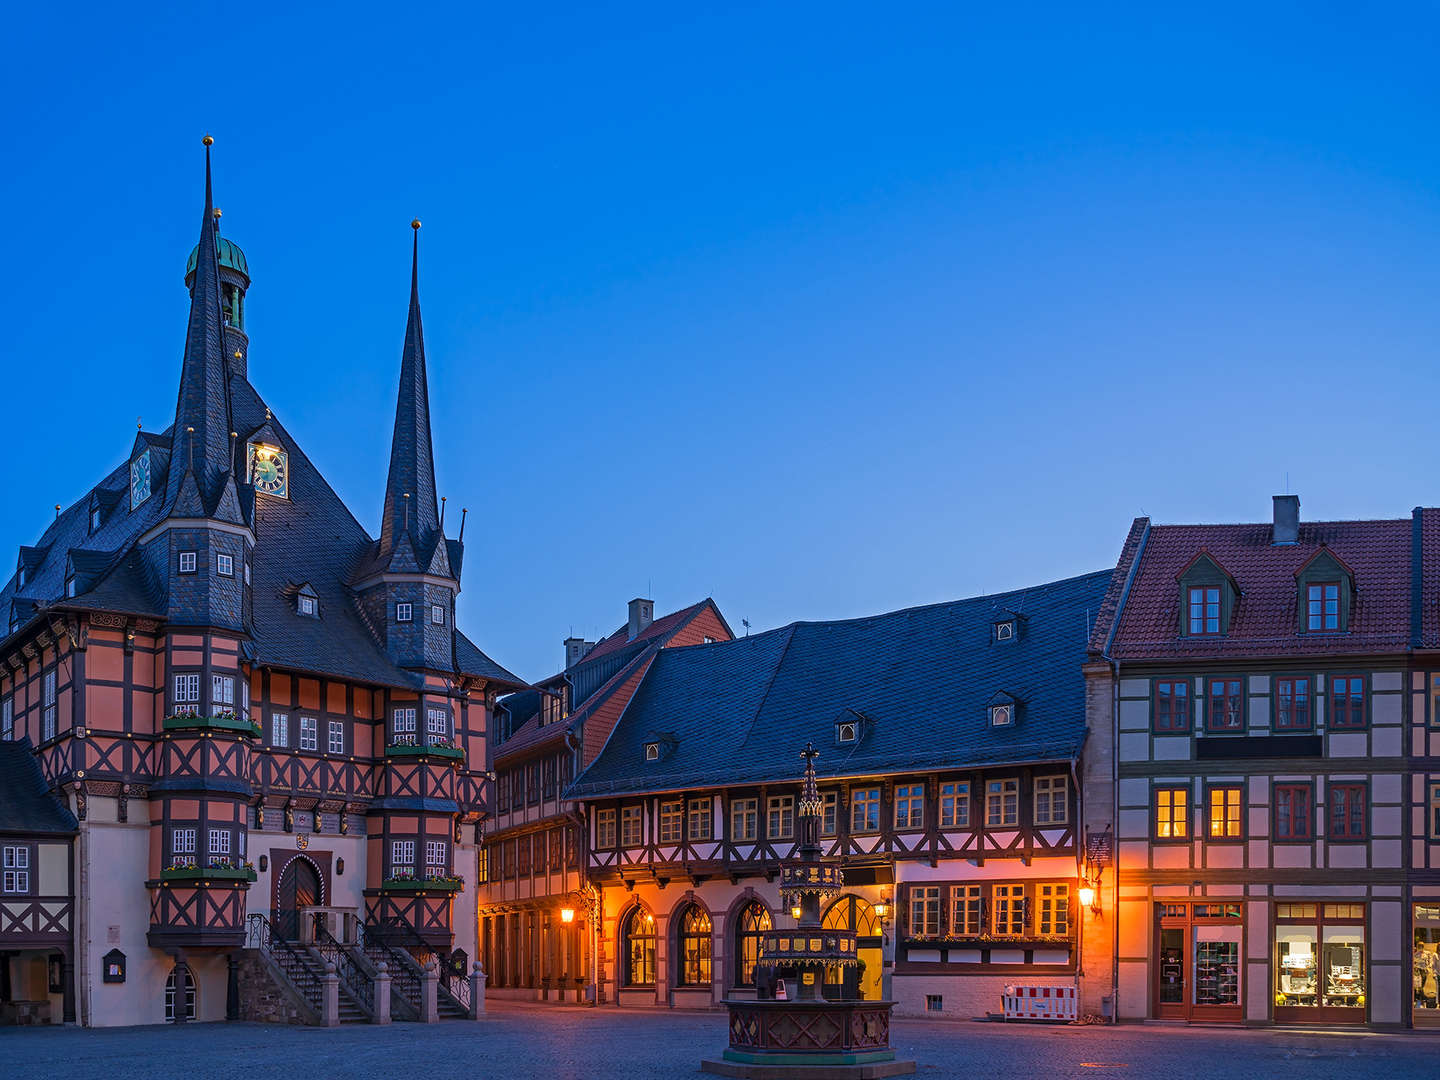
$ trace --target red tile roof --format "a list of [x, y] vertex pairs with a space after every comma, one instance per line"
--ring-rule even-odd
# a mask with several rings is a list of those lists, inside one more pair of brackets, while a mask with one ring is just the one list
[[[1270, 523], [1219, 525], [1155, 525], [1138, 518], [1127, 539], [1112, 591], [1120, 615], [1108, 650], [1114, 659], [1187, 659], [1401, 652], [1410, 644], [1412, 522], [1408, 519], [1301, 523], [1297, 544], [1272, 546]], [[1349, 632], [1339, 634], [1300, 633], [1296, 573], [1324, 548], [1353, 570], [1355, 591]], [[1234, 578], [1240, 591], [1227, 634], [1217, 638], [1183, 638], [1179, 635], [1181, 594], [1177, 578], [1202, 550]], [[1103, 648], [1114, 608], [1108, 595], [1091, 646]], [[1426, 537], [1426, 553], [1440, 569], [1440, 517], [1435, 518], [1437, 537]], [[1127, 563], [1133, 550], [1138, 552], [1138, 565], [1126, 592]], [[1440, 614], [1432, 615], [1428, 604], [1426, 624], [1435, 623], [1435, 639], [1440, 642]]]
[[681, 626], [698, 613], [709, 601], [708, 599], [654, 620], [632, 640], [628, 636], [628, 623], [622, 626], [615, 632], [599, 641], [583, 658], [579, 663], [584, 663], [618, 650], [635, 641], [646, 641], [663, 636]]

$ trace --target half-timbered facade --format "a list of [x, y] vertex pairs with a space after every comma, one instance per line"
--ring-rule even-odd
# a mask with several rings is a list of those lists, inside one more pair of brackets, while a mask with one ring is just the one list
[[212, 207], [208, 142], [201, 236], [185, 275], [191, 301], [174, 423], [161, 432], [138, 432], [127, 460], [57, 518], [35, 545], [21, 549], [15, 572], [0, 591], [0, 739], [29, 741], [46, 783], [78, 818], [79, 922], [89, 930], [74, 943], [76, 1017], [94, 1025], [236, 1017], [236, 957], [262, 925], [267, 939], [295, 939], [317, 914], [331, 926], [366, 926], [405, 947], [475, 956], [476, 833], [487, 810], [489, 714], [498, 695], [523, 685], [455, 628], [465, 525], [448, 537], [435, 483], [418, 281], [418, 223], [391, 452], [378, 538], [363, 530], [249, 379], [245, 297], [252, 279], [243, 251], [218, 235], [219, 212]]
[[837, 623], [800, 623], [731, 642], [666, 650], [655, 657], [601, 754], [568, 791], [584, 807], [590, 879], [601, 895], [600, 969], [605, 998], [620, 1005], [713, 1006], [724, 998], [755, 993], [755, 963], [763, 932], [791, 926], [791, 914], [779, 908], [779, 868], [797, 846], [798, 751], [810, 741], [820, 748], [821, 834], [826, 854], [842, 859], [847, 890], [825, 910], [825, 925], [857, 932], [863, 996], [893, 998], [900, 1013], [972, 1016], [996, 1009], [1004, 985], [1020, 979], [1074, 990], [1079, 952], [1078, 864], [1081, 803], [1077, 772], [1085, 735], [1081, 666], [1089, 623], [1111, 579], [1106, 572], [1002, 594]]
[[0, 1023], [28, 1024], [74, 1022], [76, 1012], [73, 972], [76, 936], [74, 866], [75, 816], [51, 792], [28, 741], [0, 741]]
[[1114, 950], [1119, 1017], [1243, 1023], [1404, 1025], [1420, 1018], [1426, 981], [1417, 960], [1429, 940], [1440, 880], [1421, 869], [1434, 864], [1423, 767], [1410, 782], [1410, 756], [1432, 754], [1426, 722], [1430, 668], [1411, 656], [1427, 625], [1436, 625], [1435, 583], [1423, 575], [1422, 534], [1428, 511], [1391, 521], [1300, 522], [1298, 498], [1277, 495], [1271, 524], [1167, 526], [1136, 519], [1094, 634], [1088, 677], [1108, 689], [1090, 695], [1091, 725], [1114, 749], [1118, 924]]
[[587, 841], [582, 819], [563, 794], [578, 772], [588, 766], [602, 749], [659, 649], [732, 640], [733, 634], [710, 598], [656, 619], [652, 600], [638, 597], [629, 603], [627, 623], [599, 641], [565, 640], [566, 669], [534, 687], [500, 700], [494, 734], [495, 799], [486, 844], [487, 881], [481, 891], [479, 937], [492, 995], [554, 1001], [583, 1000], [594, 995], [593, 894], [586, 877]]

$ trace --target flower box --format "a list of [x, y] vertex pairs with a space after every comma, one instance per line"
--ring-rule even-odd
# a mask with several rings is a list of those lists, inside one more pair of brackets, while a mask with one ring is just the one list
[[435, 744], [423, 745], [390, 744], [385, 747], [385, 756], [392, 757], [438, 756], [453, 759], [462, 759], [465, 752], [457, 747]]
[[256, 737], [261, 735], [261, 728], [248, 718], [229, 713], [211, 716], [180, 714], [165, 717], [163, 721], [163, 730], [182, 730], [205, 729], [233, 731]]
[[161, 870], [160, 880], [167, 881], [218, 880], [255, 882], [258, 875], [253, 867], [169, 867]]
[[459, 878], [419, 878], [408, 877], [384, 879], [381, 884], [382, 891], [391, 892], [434, 892], [455, 893], [463, 891], [463, 880]]

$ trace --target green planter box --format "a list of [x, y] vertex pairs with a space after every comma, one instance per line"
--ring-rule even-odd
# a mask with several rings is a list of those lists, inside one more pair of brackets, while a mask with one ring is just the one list
[[386, 879], [381, 884], [381, 890], [385, 892], [401, 892], [405, 893], [426, 892], [455, 893], [463, 891], [463, 881], [458, 880], [450, 881]]
[[261, 736], [261, 728], [248, 719], [239, 717], [234, 719], [218, 717], [180, 715], [163, 718], [163, 730], [220, 730], [233, 731], [256, 737]]
[[463, 759], [464, 751], [458, 748], [434, 745], [387, 745], [384, 753], [388, 757], [403, 757], [436, 756], [452, 759]]
[[160, 880], [165, 881], [223, 880], [232, 881], [246, 881], [253, 882], [257, 880], [257, 871], [247, 868], [200, 868], [196, 869], [180, 868], [166, 868], [161, 871]]

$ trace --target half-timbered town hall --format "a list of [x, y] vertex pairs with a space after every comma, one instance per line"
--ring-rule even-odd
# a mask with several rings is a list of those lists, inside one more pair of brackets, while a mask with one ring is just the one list
[[185, 277], [191, 298], [173, 424], [138, 434], [121, 461], [24, 549], [0, 594], [0, 736], [30, 750], [43, 782], [22, 822], [0, 822], [5, 864], [0, 926], [0, 992], [6, 1007], [95, 1026], [248, 1016], [256, 1001], [285, 1000], [290, 1020], [314, 1019], [325, 958], [339, 969], [342, 1010], [358, 1016], [380, 1011], [372, 981], [383, 961], [391, 973], [393, 1015], [415, 1013], [423, 962], [438, 960], [441, 1007], [466, 1009], [465, 960], [475, 955], [475, 838], [483, 808], [488, 720], [496, 695], [523, 686], [454, 625], [463, 561], [464, 514], [446, 519], [435, 481], [417, 267], [413, 267], [388, 475], [375, 478], [379, 528], [372, 537], [326, 483], [282, 418], [251, 383], [247, 257], [220, 229], [212, 198], [207, 136], [204, 211]]

